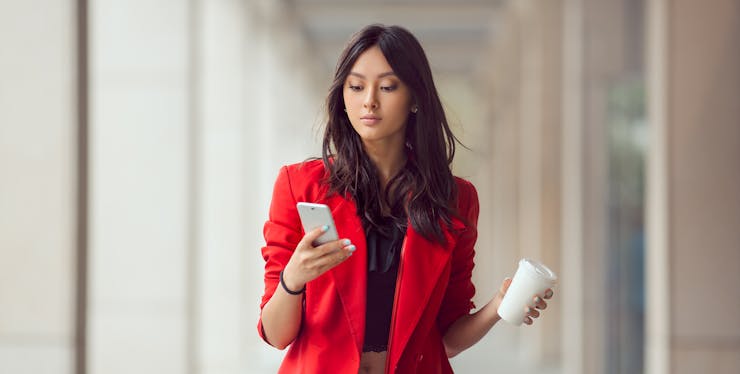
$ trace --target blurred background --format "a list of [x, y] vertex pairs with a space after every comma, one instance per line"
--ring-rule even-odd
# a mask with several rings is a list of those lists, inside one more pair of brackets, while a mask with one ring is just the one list
[[0, 373], [116, 374], [121, 373], [275, 373], [283, 353], [264, 344], [255, 332], [262, 287], [262, 229], [278, 167], [319, 155], [324, 100], [338, 55], [352, 33], [369, 23], [400, 24], [416, 34], [426, 49], [453, 130], [470, 150], [459, 147], [453, 170], [478, 186], [481, 205], [475, 274], [478, 306], [488, 300], [522, 256], [542, 260], [561, 276], [554, 301], [534, 327], [496, 326], [480, 343], [451, 361], [458, 373], [650, 373], [740, 373], [740, 0], [404, 0], [400, 1], [276, 0], [1, 0], [0, 5]]

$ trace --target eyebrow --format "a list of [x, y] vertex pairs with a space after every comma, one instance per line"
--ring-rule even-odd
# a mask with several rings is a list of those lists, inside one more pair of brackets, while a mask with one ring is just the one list
[[[382, 78], [388, 76], [393, 76], [397, 75], [392, 71], [390, 71], [378, 75], [378, 78]], [[355, 72], [350, 72], [349, 75], [356, 76], [362, 79], [366, 79], [367, 78], [363, 75], [359, 73]]]

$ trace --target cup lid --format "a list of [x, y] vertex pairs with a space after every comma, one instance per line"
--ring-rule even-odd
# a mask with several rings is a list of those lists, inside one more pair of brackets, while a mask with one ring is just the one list
[[520, 260], [519, 265], [527, 269], [538, 277], [554, 283], [557, 281], [557, 275], [553, 271], [543, 264], [537, 261], [532, 260], [530, 259], [524, 258]]

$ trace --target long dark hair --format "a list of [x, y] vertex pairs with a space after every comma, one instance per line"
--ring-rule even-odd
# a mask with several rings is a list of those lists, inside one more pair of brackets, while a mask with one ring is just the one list
[[[380, 224], [383, 214], [379, 201], [385, 201], [390, 209], [391, 216], [397, 227], [405, 227], [407, 215], [414, 230], [429, 240], [444, 243], [445, 239], [440, 224], [440, 220], [449, 225], [455, 212], [453, 208], [457, 193], [455, 181], [450, 168], [454, 156], [456, 139], [450, 129], [432, 77], [430, 66], [420, 43], [409, 31], [401, 27], [375, 24], [364, 28], [353, 36], [339, 58], [327, 99], [328, 118], [323, 139], [322, 156], [325, 167], [329, 170], [328, 181], [330, 191], [354, 198], [364, 225], [370, 225], [382, 231]], [[358, 57], [365, 51], [375, 45], [379, 47], [394, 72], [410, 89], [412, 100], [418, 107], [418, 112], [409, 114], [406, 129], [407, 163], [388, 183], [382, 192], [376, 168], [364, 151], [360, 136], [355, 132], [344, 110], [343, 90], [346, 79]]]

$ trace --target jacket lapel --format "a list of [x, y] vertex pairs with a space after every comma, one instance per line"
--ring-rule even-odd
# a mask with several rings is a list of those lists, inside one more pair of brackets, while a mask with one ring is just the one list
[[365, 323], [367, 270], [366, 239], [360, 219], [356, 211], [356, 205], [351, 199], [334, 195], [325, 202], [331, 209], [340, 238], [348, 238], [357, 247], [353, 255], [339, 265], [330, 270], [346, 317], [351, 328], [351, 333], [354, 338], [358, 353], [362, 351]]
[[[441, 273], [447, 264], [456, 242], [456, 237], [450, 234], [446, 228], [446, 225], [440, 222], [447, 241], [445, 246], [427, 240], [409, 226], [402, 250], [402, 260], [400, 269], [394, 320], [391, 330], [392, 335], [390, 339], [392, 348], [389, 352], [390, 368], [395, 367], [403, 352], [427, 305]], [[453, 219], [453, 229], [464, 227], [460, 221]]]

